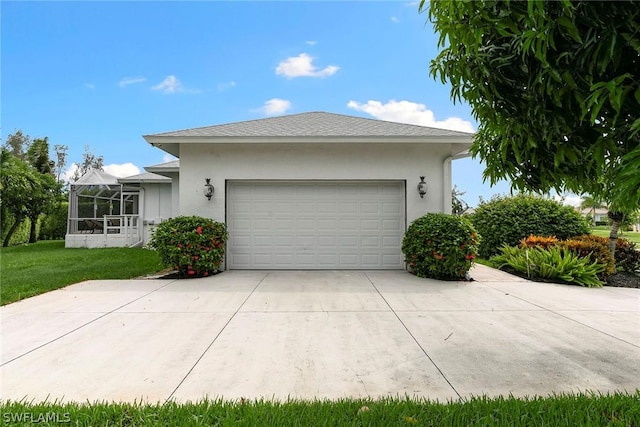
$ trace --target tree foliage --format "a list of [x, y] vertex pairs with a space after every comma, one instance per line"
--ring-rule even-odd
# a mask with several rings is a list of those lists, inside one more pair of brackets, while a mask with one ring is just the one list
[[[429, 16], [439, 37], [440, 54], [431, 62], [431, 76], [450, 83], [453, 101], [465, 100], [470, 104], [479, 127], [470, 153], [488, 165], [483, 175], [492, 183], [508, 178], [516, 189], [543, 192], [568, 190], [580, 194], [587, 193], [606, 202], [614, 210], [633, 211], [640, 203], [640, 33], [640, 1], [597, 2], [564, 0], [556, 2], [528, 1], [462, 1], [432, 0], [429, 7]], [[424, 10], [426, 2], [422, 0], [419, 9]]]
[[461, 215], [465, 213], [469, 208], [468, 204], [460, 197], [467, 193], [460, 190], [454, 185], [452, 192], [452, 214], [457, 215]]
[[103, 156], [98, 156], [94, 154], [90, 151], [90, 147], [86, 144], [85, 149], [83, 154], [83, 158], [82, 163], [78, 164], [78, 166], [73, 175], [72, 180], [76, 181], [85, 174], [92, 169], [97, 169], [102, 171], [104, 162]]
[[14, 155], [11, 151], [3, 147], [0, 152], [0, 206], [2, 211], [3, 221], [3, 230], [10, 224], [5, 222], [8, 217], [13, 218], [13, 222], [5, 235], [3, 246], [8, 246], [11, 237], [22, 221], [29, 214], [28, 207], [32, 195], [37, 189], [39, 180], [37, 174], [34, 169]]
[[21, 132], [17, 132], [8, 136], [7, 141], [2, 147], [0, 155], [0, 208], [2, 212], [2, 220], [3, 232], [9, 224], [8, 217], [14, 220], [5, 235], [3, 246], [7, 246], [13, 234], [25, 218], [30, 218], [30, 233], [29, 242], [34, 243], [37, 239], [36, 227], [39, 216], [52, 210], [59, 201], [61, 186], [54, 176], [55, 163], [49, 158], [49, 145], [47, 137], [32, 140]]

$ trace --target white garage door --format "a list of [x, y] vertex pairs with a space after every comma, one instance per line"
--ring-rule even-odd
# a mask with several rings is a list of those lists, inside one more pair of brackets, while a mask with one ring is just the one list
[[405, 227], [404, 181], [373, 182], [369, 181], [348, 182], [312, 181], [301, 182], [281, 181], [230, 181], [227, 188], [227, 221], [229, 229], [228, 268], [237, 269], [403, 269], [403, 258], [401, 252], [401, 242]]

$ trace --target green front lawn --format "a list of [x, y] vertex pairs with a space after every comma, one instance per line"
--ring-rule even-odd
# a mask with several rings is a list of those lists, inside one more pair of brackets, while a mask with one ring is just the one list
[[127, 279], [148, 274], [162, 270], [159, 256], [155, 252], [140, 248], [65, 249], [63, 241], [42, 241], [34, 244], [0, 248], [0, 305], [6, 304], [86, 280], [97, 279]]
[[52, 425], [59, 422], [69, 425], [94, 426], [319, 426], [525, 426], [638, 426], [640, 418], [640, 391], [628, 394], [621, 393], [602, 395], [583, 394], [525, 398], [503, 397], [495, 398], [475, 397], [462, 402], [438, 403], [419, 399], [395, 398], [377, 400], [357, 399], [343, 399], [335, 401], [290, 401], [281, 403], [268, 401], [204, 401], [180, 404], [174, 403], [144, 405], [121, 403], [69, 403], [65, 404], [47, 403], [40, 404], [7, 402], [0, 404], [0, 412], [6, 424], [30, 425], [46, 419]]
[[[640, 232], [632, 232], [626, 231], [622, 232], [618, 231], [618, 237], [626, 239], [637, 244], [640, 244]], [[596, 227], [592, 229], [592, 234], [603, 237], [609, 238], [610, 232], [610, 227]]]

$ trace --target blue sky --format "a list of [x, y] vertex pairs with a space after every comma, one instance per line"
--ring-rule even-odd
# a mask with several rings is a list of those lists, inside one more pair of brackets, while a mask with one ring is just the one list
[[[477, 127], [466, 104], [452, 105], [448, 87], [429, 77], [428, 63], [437, 53], [437, 38], [423, 13], [418, 15], [416, 2], [331, 1], [277, 2], [19, 2], [1, 1], [2, 69], [2, 139], [19, 129], [34, 138], [47, 136], [51, 144], [69, 145], [69, 163], [80, 161], [86, 144], [94, 154], [103, 155], [107, 171], [121, 177], [141, 172], [143, 167], [169, 160], [165, 152], [148, 145], [141, 135], [180, 129], [310, 111], [322, 111], [470, 131]], [[509, 192], [506, 182], [492, 188], [482, 182], [482, 166], [474, 159], [454, 161], [453, 183], [466, 193], [463, 199], [475, 206], [480, 195], [488, 199], [492, 194]]]

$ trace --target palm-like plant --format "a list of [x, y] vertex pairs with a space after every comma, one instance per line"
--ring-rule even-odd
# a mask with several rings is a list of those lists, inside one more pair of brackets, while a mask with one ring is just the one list
[[581, 209], [590, 209], [591, 211], [593, 222], [595, 224], [596, 209], [602, 208], [606, 208], [606, 205], [600, 200], [593, 197], [589, 195], [586, 195], [582, 197]]

